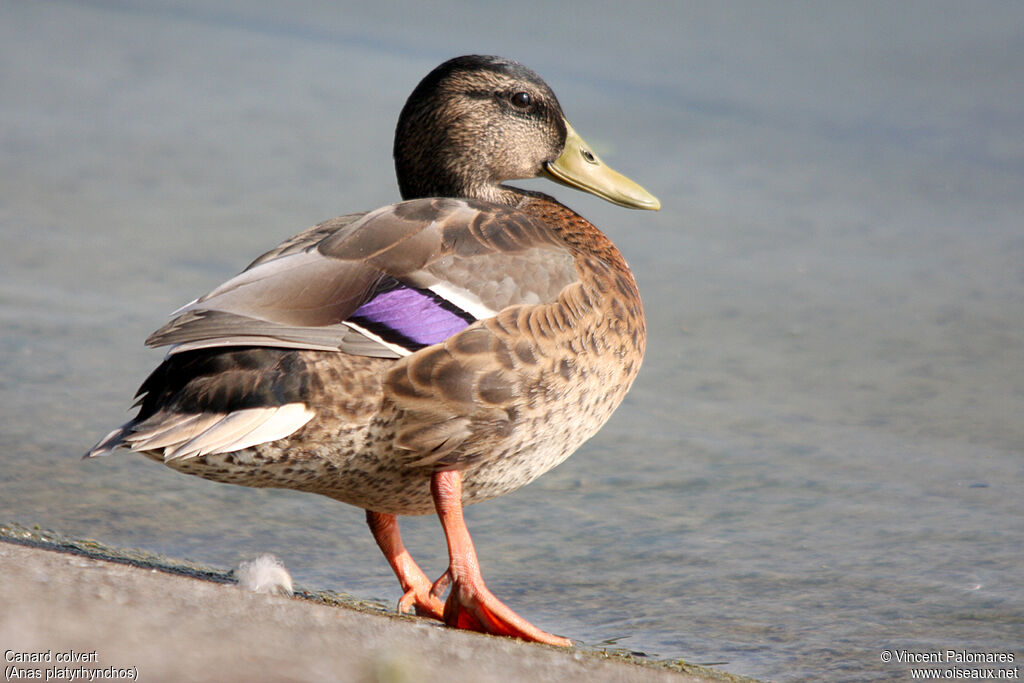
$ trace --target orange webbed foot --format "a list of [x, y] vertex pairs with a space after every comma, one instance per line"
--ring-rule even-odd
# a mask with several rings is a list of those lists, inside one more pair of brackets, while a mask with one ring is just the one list
[[521, 617], [492, 594], [480, 577], [474, 578], [458, 578], [453, 581], [452, 591], [444, 605], [444, 620], [449, 626], [497, 635], [515, 637], [525, 640], [563, 647], [571, 647], [573, 642], [568, 639], [545, 632]]
[[400, 614], [414, 611], [418, 615], [430, 617], [443, 621], [444, 603], [427, 577], [415, 562], [402, 543], [397, 519], [394, 515], [375, 512], [367, 510], [367, 523], [377, 542], [399, 580], [404, 592], [398, 603], [397, 609]]
[[436, 508], [448, 542], [450, 563], [448, 571], [434, 584], [433, 595], [439, 595], [450, 581], [451, 592], [444, 606], [443, 620], [448, 626], [498, 635], [515, 637], [530, 641], [565, 647], [573, 645], [570, 640], [542, 631], [521, 617], [494, 596], [484, 584], [476, 554], [462, 515], [461, 476], [458, 471], [443, 471], [434, 473], [431, 483]]

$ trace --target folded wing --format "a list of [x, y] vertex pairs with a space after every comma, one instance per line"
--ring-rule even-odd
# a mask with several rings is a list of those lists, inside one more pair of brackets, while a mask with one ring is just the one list
[[552, 237], [546, 225], [525, 213], [483, 202], [451, 199], [421, 199], [394, 204], [364, 215], [347, 216], [310, 229], [256, 260], [249, 268], [206, 295], [177, 311], [176, 317], [146, 340], [152, 346], [173, 345], [171, 353], [227, 346], [260, 346], [340, 351], [357, 355], [399, 358], [442, 341], [476, 321], [492, 317], [507, 306], [552, 302], [563, 288], [577, 279], [573, 258], [564, 245]]

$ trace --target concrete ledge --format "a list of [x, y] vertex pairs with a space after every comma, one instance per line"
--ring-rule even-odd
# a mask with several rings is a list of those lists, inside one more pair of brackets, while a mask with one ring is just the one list
[[[641, 663], [614, 652], [565, 651], [546, 646], [449, 629], [434, 621], [388, 613], [381, 606], [335, 593], [301, 591], [292, 599], [251, 593], [238, 589], [230, 572], [114, 548], [37, 529], [8, 524], [0, 526], [0, 649], [8, 680], [13, 674], [67, 679], [89, 680], [89, 673], [112, 680], [313, 680], [472, 683], [523, 681], [637, 682], [742, 681], [746, 679], [678, 662]], [[11, 661], [32, 658], [32, 653], [49, 654], [49, 662]]]

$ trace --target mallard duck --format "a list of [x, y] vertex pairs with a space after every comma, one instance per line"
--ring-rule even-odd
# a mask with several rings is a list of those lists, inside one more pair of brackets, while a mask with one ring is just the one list
[[[550, 196], [505, 185], [506, 180], [544, 176], [629, 208], [659, 209], [658, 199], [602, 163], [567, 122], [555, 94], [537, 74], [516, 62], [496, 57], [462, 56], [439, 65], [418, 84], [399, 115], [393, 152], [402, 201], [367, 213], [350, 214], [316, 225], [259, 257], [240, 274], [175, 312], [173, 320], [146, 339], [149, 346], [171, 346], [167, 356], [138, 389], [137, 416], [102, 439], [84, 457], [104, 456], [123, 446], [180, 471], [220, 482], [311, 491], [364, 509], [371, 531], [403, 587], [398, 608], [441, 620], [451, 626], [563, 646], [572, 642], [541, 630], [514, 613], [485, 587], [462, 507], [516, 490], [563, 461], [602, 426], [622, 400], [638, 372], [645, 350], [645, 320], [636, 282], [620, 252], [595, 226]], [[396, 515], [439, 514], [451, 560], [441, 579], [431, 582], [403, 546]]]

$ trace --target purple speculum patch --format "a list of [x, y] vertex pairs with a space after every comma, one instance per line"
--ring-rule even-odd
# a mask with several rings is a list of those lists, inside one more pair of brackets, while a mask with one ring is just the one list
[[455, 306], [430, 290], [408, 287], [397, 281], [363, 304], [350, 316], [349, 320], [376, 334], [386, 341], [414, 351], [442, 341], [465, 328], [475, 320], [472, 315]]

